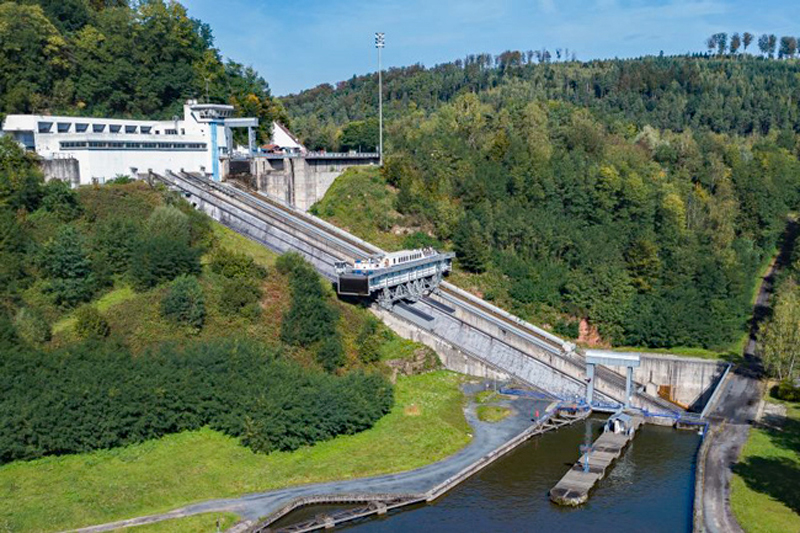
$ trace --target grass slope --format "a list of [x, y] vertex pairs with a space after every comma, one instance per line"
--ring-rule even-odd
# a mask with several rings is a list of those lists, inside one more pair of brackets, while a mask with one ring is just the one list
[[232, 513], [209, 513], [164, 521], [135, 527], [136, 528], [121, 528], [113, 531], [117, 533], [209, 533], [217, 531], [217, 520], [219, 520], [220, 531], [225, 531], [239, 521], [238, 516]]
[[777, 533], [800, 532], [800, 403], [787, 403], [787, 418], [781, 427], [751, 429], [749, 437], [737, 464], [733, 467], [734, 474], [731, 481], [731, 507], [742, 528], [749, 533]]
[[29, 462], [17, 462], [0, 467], [0, 532], [55, 531], [166, 511], [193, 502], [279, 488], [291, 485], [367, 476], [413, 469], [446, 457], [466, 445], [471, 437], [462, 409], [464, 399], [459, 387], [461, 376], [444, 371], [399, 378], [396, 387], [396, 403], [392, 411], [369, 430], [352, 436], [344, 436], [290, 453], [256, 454], [230, 438], [209, 429], [178, 434], [124, 448], [63, 457], [51, 457]]

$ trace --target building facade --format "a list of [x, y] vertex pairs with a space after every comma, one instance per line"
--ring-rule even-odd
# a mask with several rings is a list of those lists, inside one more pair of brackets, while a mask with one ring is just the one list
[[3, 134], [11, 136], [28, 150], [34, 151], [42, 158], [45, 177], [63, 179], [75, 185], [97, 182], [102, 183], [119, 175], [136, 176], [140, 173], [173, 171], [202, 172], [220, 180], [220, 160], [228, 158], [233, 152], [232, 128], [247, 128], [251, 148], [253, 144], [253, 130], [258, 124], [258, 118], [232, 118], [234, 106], [214, 104], [200, 104], [191, 99], [185, 104], [183, 117], [167, 121], [156, 121], [36, 115], [8, 115], [2, 125]]

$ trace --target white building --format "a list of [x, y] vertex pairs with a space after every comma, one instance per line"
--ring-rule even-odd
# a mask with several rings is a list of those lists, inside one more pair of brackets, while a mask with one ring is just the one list
[[46, 176], [67, 179], [75, 184], [101, 183], [118, 175], [132, 176], [149, 171], [162, 173], [168, 170], [206, 173], [220, 180], [220, 159], [230, 157], [233, 144], [231, 128], [246, 127], [249, 131], [250, 146], [253, 146], [253, 130], [258, 124], [257, 118], [231, 118], [234, 106], [214, 104], [199, 104], [195, 101], [188, 101], [184, 106], [184, 115], [169, 121], [159, 121], [32, 115], [8, 115], [2, 125], [3, 133], [12, 136], [27, 149], [35, 151], [43, 158]]
[[284, 125], [277, 121], [273, 121], [273, 125], [271, 143], [290, 153], [298, 153], [305, 154], [307, 150], [297, 137], [292, 134]]

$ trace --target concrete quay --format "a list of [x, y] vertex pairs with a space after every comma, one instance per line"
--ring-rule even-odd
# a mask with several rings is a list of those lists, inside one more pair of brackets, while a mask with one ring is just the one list
[[554, 503], [565, 506], [580, 506], [588, 500], [590, 492], [597, 482], [604, 478], [609, 467], [621, 454], [628, 443], [632, 441], [639, 428], [644, 422], [644, 417], [637, 414], [631, 416], [628, 428], [620, 433], [605, 431], [581, 457], [556, 485], [549, 491], [549, 497]]

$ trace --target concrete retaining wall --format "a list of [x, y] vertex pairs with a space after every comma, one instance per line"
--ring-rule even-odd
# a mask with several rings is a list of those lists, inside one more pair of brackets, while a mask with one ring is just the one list
[[73, 158], [58, 158], [56, 159], [44, 159], [41, 163], [45, 181], [56, 179], [64, 181], [74, 187], [80, 185], [80, 169], [78, 160]]
[[645, 384], [648, 394], [657, 395], [659, 386], [671, 388], [672, 393], [672, 401], [699, 411], [709, 398], [727, 365], [724, 361], [707, 360], [685, 357], [656, 354], [640, 354], [641, 366], [635, 370], [634, 377], [638, 382]]
[[277, 158], [255, 157], [251, 164], [251, 174], [256, 177], [256, 183], [259, 191], [305, 211], [322, 198], [338, 176], [350, 167], [372, 165], [376, 162], [371, 159], [338, 157], [329, 159], [317, 157], [312, 158], [294, 157]]

